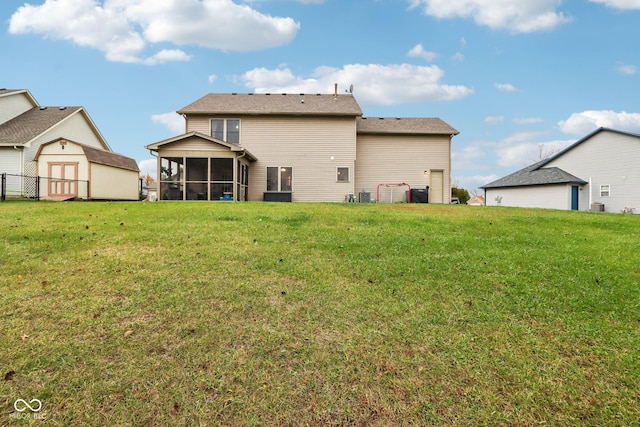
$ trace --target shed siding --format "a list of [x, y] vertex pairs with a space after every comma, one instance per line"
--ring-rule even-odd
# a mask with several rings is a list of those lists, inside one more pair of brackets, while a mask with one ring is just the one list
[[[558, 167], [586, 181], [591, 180], [591, 189], [588, 185], [581, 193], [581, 209], [589, 209], [589, 191], [592, 203], [601, 203], [605, 205], [605, 211], [612, 212], [620, 212], [626, 207], [640, 210], [640, 154], [640, 138], [607, 131], [603, 131], [595, 135], [551, 162], [546, 167]], [[611, 192], [609, 197], [600, 197], [600, 185], [610, 185]]]
[[45, 198], [49, 197], [48, 190], [48, 183], [50, 178], [49, 167], [49, 163], [78, 163], [76, 180], [78, 180], [77, 186], [78, 190], [78, 197], [84, 199], [88, 197], [87, 193], [88, 188], [86, 183], [89, 179], [88, 166], [88, 162], [81, 148], [75, 144], [68, 142], [63, 150], [61, 145], [56, 143], [44, 146], [38, 158], [37, 167], [38, 176], [41, 176], [40, 197]]
[[0, 124], [18, 116], [34, 107], [28, 97], [25, 93], [19, 93], [0, 97]]
[[444, 203], [450, 203], [451, 174], [450, 169], [450, 138], [446, 136], [415, 136], [371, 135], [367, 134], [357, 136], [357, 153], [355, 183], [356, 190], [370, 192], [372, 199], [375, 198], [378, 184], [385, 183], [399, 183], [404, 182], [410, 184], [411, 188], [419, 188], [423, 189], [430, 184], [430, 170], [442, 170], [444, 182], [443, 189]]
[[[46, 181], [49, 176], [48, 164], [53, 163], [78, 163], [78, 198], [84, 198], [118, 200], [138, 200], [138, 172], [99, 164], [89, 163], [82, 148], [69, 140], [64, 146], [58, 143], [54, 143], [43, 146], [42, 150], [38, 158], [38, 175], [43, 177], [40, 196], [44, 198], [48, 197]], [[89, 181], [90, 188], [87, 189], [86, 181]]]
[[139, 200], [139, 180], [138, 173], [134, 171], [126, 170], [104, 165], [92, 163], [90, 166], [90, 178], [91, 176], [90, 199], [124, 200]]
[[520, 207], [529, 208], [542, 208], [566, 210], [571, 208], [571, 185], [561, 184], [563, 185], [554, 185], [522, 187], [490, 189], [486, 189], [486, 206], [492, 206]]

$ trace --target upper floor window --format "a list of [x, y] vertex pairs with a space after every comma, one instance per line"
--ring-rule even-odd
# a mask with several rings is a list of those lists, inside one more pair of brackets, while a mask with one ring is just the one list
[[610, 185], [606, 184], [608, 185], [600, 185], [600, 197], [610, 197]]
[[240, 120], [236, 119], [211, 119], [211, 136], [229, 143], [236, 144], [240, 144]]

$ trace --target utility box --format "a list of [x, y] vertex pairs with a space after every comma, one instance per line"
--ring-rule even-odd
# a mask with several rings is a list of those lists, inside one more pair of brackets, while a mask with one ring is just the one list
[[411, 203], [428, 203], [428, 188], [426, 189], [420, 189], [412, 188], [410, 191], [410, 199]]
[[597, 203], [597, 202], [591, 204], [591, 211], [598, 212], [604, 212], [605, 210], [605, 205], [601, 203]]
[[364, 203], [370, 203], [371, 201], [371, 193], [369, 192], [359, 192], [359, 196], [358, 198], [359, 202]]

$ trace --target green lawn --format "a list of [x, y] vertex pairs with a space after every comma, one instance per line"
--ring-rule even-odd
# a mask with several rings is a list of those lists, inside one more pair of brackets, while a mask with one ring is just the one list
[[[391, 204], [181, 203], [23, 202], [0, 202], [0, 425], [24, 425], [46, 419], [46, 425], [191, 425], [332, 425], [385, 426], [389, 425], [638, 426], [640, 411], [640, 216], [632, 215], [455, 206]], [[15, 410], [16, 399], [39, 399], [43, 406], [39, 413]]]

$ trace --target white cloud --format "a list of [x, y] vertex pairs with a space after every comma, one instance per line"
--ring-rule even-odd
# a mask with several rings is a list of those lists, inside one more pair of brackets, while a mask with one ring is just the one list
[[447, 0], [410, 0], [411, 7], [422, 7], [425, 14], [441, 19], [448, 18], [472, 18], [477, 24], [487, 26], [494, 29], [505, 29], [515, 33], [527, 33], [553, 29], [563, 24], [570, 22], [571, 18], [556, 10], [560, 2], [556, 0], [466, 0], [455, 1]]
[[290, 18], [274, 17], [260, 13], [246, 5], [238, 5], [229, 0], [187, 0], [179, 1], [135, 0], [46, 0], [42, 5], [23, 4], [11, 17], [8, 30], [12, 34], [40, 34], [47, 38], [70, 41], [78, 45], [100, 50], [109, 61], [152, 65], [170, 61], [185, 61], [191, 58], [179, 49], [166, 49], [144, 56], [151, 43], [164, 43], [179, 45], [196, 45], [213, 49], [241, 51], [259, 50], [278, 46], [289, 43], [296, 35], [301, 25]]
[[520, 125], [534, 124], [543, 123], [544, 119], [537, 117], [530, 117], [528, 118], [515, 118], [514, 117], [513, 122]]
[[140, 170], [140, 175], [143, 176], [150, 175], [155, 181], [157, 174], [157, 159], [146, 159], [139, 162], [138, 166]]
[[590, 2], [595, 3], [603, 4], [608, 7], [613, 8], [625, 10], [636, 10], [640, 9], [640, 0], [589, 0]]
[[625, 75], [635, 75], [637, 72], [637, 68], [635, 65], [618, 63], [616, 66], [618, 72]]
[[185, 121], [183, 117], [178, 114], [174, 112], [160, 114], [152, 115], [151, 118], [152, 122], [163, 125], [167, 128], [174, 133], [181, 134], [185, 132]]
[[408, 51], [407, 56], [412, 57], [418, 57], [423, 59], [429, 62], [431, 62], [438, 56], [436, 52], [427, 51], [423, 48], [422, 44], [418, 44]]
[[513, 145], [504, 145], [499, 147], [496, 151], [498, 158], [498, 166], [505, 167], [524, 167], [549, 157], [567, 147], [576, 141], [570, 140], [555, 140], [557, 141], [539, 142], [523, 142]]
[[476, 143], [465, 147], [461, 150], [454, 150], [452, 153], [452, 164], [454, 170], [460, 170], [477, 169], [482, 163], [482, 159], [484, 159], [486, 155], [482, 147]]
[[217, 75], [216, 75], [213, 74], [208, 76], [208, 81], [211, 85], [212, 84], [217, 80]]
[[458, 61], [460, 62], [464, 61], [465, 57], [462, 53], [458, 52], [452, 56], [452, 58], [454, 61]]
[[605, 127], [623, 131], [634, 132], [640, 132], [640, 113], [617, 112], [609, 110], [590, 110], [577, 113], [573, 113], [567, 120], [558, 122], [559, 129], [564, 133], [571, 134], [585, 135], [601, 127]]
[[513, 92], [517, 91], [517, 88], [512, 85], [513, 84], [505, 83], [495, 83], [494, 85], [498, 90], [508, 92]]
[[406, 64], [381, 65], [377, 64], [349, 64], [341, 68], [319, 67], [308, 77], [296, 75], [288, 68], [269, 69], [259, 68], [251, 70], [239, 77], [247, 87], [258, 93], [329, 93], [337, 81], [344, 89], [353, 83], [360, 104], [364, 106], [377, 105], [390, 105], [409, 102], [422, 102], [461, 99], [474, 93], [473, 89], [462, 85], [448, 85], [441, 82], [445, 72], [437, 66], [417, 66]]
[[486, 118], [485, 116], [484, 122], [490, 125], [495, 125], [504, 122], [504, 116], [487, 116]]

